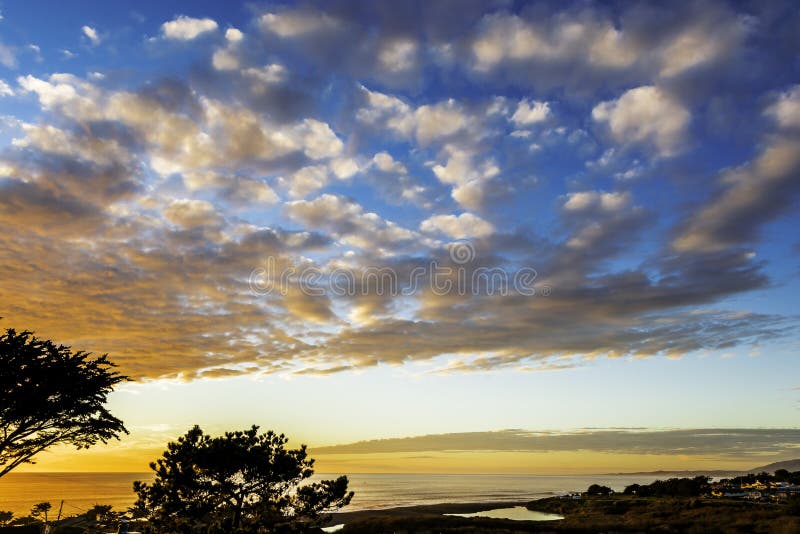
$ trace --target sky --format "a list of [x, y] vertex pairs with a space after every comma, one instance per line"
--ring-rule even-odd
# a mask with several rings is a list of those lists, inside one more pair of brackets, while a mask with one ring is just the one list
[[561, 473], [747, 467], [800, 456], [797, 304], [800, 293], [800, 13], [792, 2], [614, 2], [408, 1], [261, 3], [159, 1], [134, 4], [3, 0], [0, 11], [0, 327], [33, 330], [38, 336], [110, 357], [131, 379], [108, 402], [131, 432], [120, 441], [82, 452], [61, 448], [41, 455], [32, 470], [144, 471], [166, 445], [196, 423], [213, 433], [259, 425], [308, 444], [320, 470], [330, 472], [496, 472]]

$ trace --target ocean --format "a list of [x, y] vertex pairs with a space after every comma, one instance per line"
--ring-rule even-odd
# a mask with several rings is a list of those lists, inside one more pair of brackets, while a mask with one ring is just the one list
[[[422, 474], [352, 474], [347, 476], [355, 496], [347, 511], [438, 503], [493, 502], [524, 500], [546, 497], [572, 491], [583, 491], [592, 483], [604, 484], [619, 492], [628, 484], [653, 482], [654, 476], [622, 475], [595, 475], [573, 476], [423, 474]], [[134, 480], [151, 481], [152, 473], [10, 473], [0, 479], [0, 510], [12, 511], [17, 515], [27, 515], [34, 504], [48, 500], [53, 506], [52, 515], [57, 514], [60, 503], [64, 501], [63, 512], [65, 516], [81, 513], [95, 504], [111, 505], [117, 510], [126, 510], [136, 499], [131, 488]], [[313, 479], [335, 478], [334, 474], [316, 474]]]

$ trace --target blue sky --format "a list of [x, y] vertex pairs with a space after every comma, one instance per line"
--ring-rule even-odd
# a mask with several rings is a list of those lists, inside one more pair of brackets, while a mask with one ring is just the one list
[[[598, 427], [705, 428], [795, 427], [800, 403], [796, 373], [800, 243], [796, 230], [800, 184], [800, 72], [797, 11], [791, 3], [679, 2], [673, 5], [588, 2], [497, 2], [327, 2], [323, 3], [141, 2], [130, 8], [101, 2], [2, 2], [0, 8], [0, 221], [7, 230], [0, 238], [2, 323], [87, 350], [108, 353], [137, 381], [112, 401], [136, 428], [131, 448], [198, 422], [220, 430], [234, 421], [284, 427], [299, 439], [319, 445], [433, 433]], [[503, 293], [474, 283], [483, 272], [511, 282], [533, 272], [534, 279]], [[187, 409], [180, 398], [213, 398], [217, 408]], [[330, 284], [338, 276], [353, 282], [350, 293], [339, 294]], [[306, 399], [272, 411], [258, 408], [294, 397]], [[762, 452], [792, 456], [792, 446]], [[340, 416], [317, 413], [328, 402]], [[481, 402], [465, 410], [478, 387]]]

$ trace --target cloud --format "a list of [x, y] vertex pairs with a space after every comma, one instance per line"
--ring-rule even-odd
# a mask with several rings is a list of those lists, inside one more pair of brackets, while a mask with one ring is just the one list
[[753, 462], [761, 455], [789, 455], [798, 453], [799, 429], [747, 429], [715, 428], [707, 429], [659, 430], [655, 429], [585, 429], [568, 432], [544, 431], [507, 430], [442, 434], [364, 441], [348, 444], [314, 448], [314, 454], [369, 454], [392, 453], [479, 451], [552, 452], [559, 451], [586, 451], [608, 453], [709, 455], [725, 457], [754, 457]]
[[315, 10], [301, 11], [303, 10], [293, 11], [288, 10], [280, 13], [266, 13], [260, 16], [258, 20], [259, 27], [264, 31], [273, 33], [283, 38], [293, 38], [322, 31], [337, 29], [339, 26], [337, 19], [327, 14]]
[[763, 225], [788, 209], [800, 191], [797, 180], [800, 175], [800, 141], [794, 137], [774, 139], [752, 162], [724, 173], [720, 180], [721, 190], [705, 205], [701, 207], [682, 225], [680, 233], [674, 238], [673, 245], [677, 251], [717, 251], [753, 242], [759, 230]]
[[1, 80], [0, 81], [0, 97], [7, 96], [12, 96], [15, 94], [13, 90], [5, 81]]
[[384, 126], [404, 137], [414, 136], [417, 142], [423, 146], [445, 141], [467, 131], [480, 128], [480, 122], [475, 120], [474, 114], [454, 99], [450, 99], [430, 105], [424, 105], [413, 108], [397, 97], [363, 88], [362, 93], [365, 98], [365, 105], [356, 112], [356, 116], [359, 121], [376, 126]]
[[0, 42], [0, 64], [10, 69], [16, 68], [17, 64], [16, 54], [15, 54], [13, 49], [4, 43]]
[[597, 122], [607, 125], [613, 138], [620, 143], [649, 143], [654, 145], [660, 155], [666, 157], [673, 155], [683, 147], [686, 141], [687, 131], [691, 116], [685, 108], [665, 91], [655, 86], [642, 86], [627, 91], [618, 99], [599, 103], [592, 111], [592, 118]]
[[215, 190], [225, 199], [238, 203], [250, 203], [275, 204], [278, 200], [278, 196], [268, 184], [260, 180], [233, 175], [226, 176], [214, 172], [204, 171], [184, 173], [182, 177], [184, 185], [189, 191], [206, 190]]
[[313, 166], [304, 167], [297, 171], [287, 179], [283, 180], [286, 182], [289, 195], [294, 198], [301, 198], [324, 187], [328, 181], [328, 171], [325, 166], [317, 165]]
[[216, 226], [221, 222], [221, 218], [212, 204], [206, 201], [189, 199], [175, 199], [164, 210], [165, 217], [171, 222], [184, 228], [191, 228], [203, 226]]
[[375, 213], [365, 212], [361, 206], [340, 196], [326, 194], [309, 201], [300, 200], [286, 203], [286, 211], [289, 216], [312, 228], [328, 229], [345, 244], [365, 249], [383, 249], [390, 250], [398, 245], [415, 239], [415, 233], [382, 218]]
[[780, 127], [787, 129], [796, 129], [800, 128], [800, 85], [796, 85], [788, 90], [780, 94], [774, 103], [767, 108], [766, 114], [774, 119]]
[[163, 23], [161, 27], [161, 32], [164, 38], [172, 40], [185, 41], [190, 41], [198, 37], [203, 34], [214, 31], [218, 28], [217, 22], [209, 18], [195, 18], [182, 15], [170, 21]]
[[244, 36], [243, 32], [236, 28], [231, 27], [227, 29], [226, 28], [225, 37], [227, 41], [233, 43], [237, 43], [243, 40]]
[[475, 68], [482, 71], [489, 70], [506, 60], [517, 61], [533, 60], [552, 61], [564, 61], [583, 54], [589, 64], [604, 67], [620, 68], [630, 66], [638, 57], [623, 33], [618, 31], [607, 20], [589, 18], [585, 21], [574, 21], [565, 16], [556, 17], [555, 28], [550, 31], [519, 16], [505, 13], [484, 16], [481, 30], [472, 43], [472, 51], [476, 60]]
[[455, 215], [438, 215], [430, 217], [420, 223], [420, 230], [427, 233], [442, 233], [450, 237], [457, 239], [463, 239], [477, 237], [485, 237], [493, 233], [495, 229], [490, 223], [471, 213], [463, 213], [457, 216]]
[[417, 65], [418, 45], [415, 41], [407, 39], [398, 39], [384, 42], [378, 54], [378, 59], [383, 68], [387, 71], [393, 73], [401, 73], [413, 70]]
[[542, 122], [548, 119], [551, 113], [548, 102], [529, 101], [523, 98], [518, 104], [516, 109], [510, 120], [518, 126], [522, 126], [534, 124]]
[[[169, 72], [120, 80], [98, 67], [95, 75], [22, 73], [0, 91], [38, 109], [33, 115], [0, 119], [10, 143], [0, 154], [0, 220], [9, 231], [0, 237], [1, 295], [9, 322], [37, 329], [41, 335], [113, 355], [133, 376], [194, 378], [265, 372], [326, 374], [384, 364], [424, 363], [431, 372], [566, 371], [597, 357], [671, 357], [761, 343], [790, 333], [794, 320], [755, 307], [747, 313], [725, 311], [730, 298], [782, 281], [773, 252], [760, 238], [760, 229], [790, 209], [797, 192], [797, 88], [784, 67], [795, 53], [790, 18], [727, 4], [520, 6], [468, 3], [413, 6], [380, 2], [366, 14], [349, 5], [303, 4], [258, 13], [250, 24], [221, 31], [213, 20], [180, 17], [162, 26], [163, 38], [188, 40], [215, 33], [208, 46], [173, 51]], [[284, 291], [265, 295], [251, 289], [251, 275], [270, 261], [273, 275], [313, 268], [323, 273], [393, 272], [402, 280], [432, 264], [454, 267], [452, 239], [469, 239], [475, 256], [457, 272], [512, 276], [533, 270], [535, 295], [489, 291], [488, 282], [470, 294], [432, 289], [429, 274], [411, 294], [381, 294], [374, 280], [357, 283], [358, 295], [309, 295], [293, 280]], [[711, 122], [730, 108], [748, 127], [722, 131]]]
[[701, 206], [680, 225], [672, 244], [677, 251], [717, 251], [752, 243], [756, 238], [762, 226], [790, 208], [800, 191], [800, 140], [797, 130], [800, 125], [800, 90], [795, 86], [788, 91], [780, 94], [775, 102], [764, 109], [764, 114], [775, 121], [778, 131], [769, 136], [760, 152], [750, 161], [738, 167], [725, 170], [719, 178], [719, 187], [716, 193], [706, 204]]
[[479, 76], [487, 80], [498, 79], [521, 86], [548, 89], [561, 88], [573, 93], [583, 93], [604, 87], [622, 88], [658, 80], [701, 77], [703, 73], [733, 62], [742, 51], [755, 26], [755, 15], [734, 12], [728, 4], [719, 2], [697, 3], [682, 1], [669, 10], [660, 6], [629, 5], [618, 7], [595, 3], [564, 7], [539, 5], [527, 7], [516, 12], [500, 11], [485, 14], [467, 40], [466, 64]]
[[380, 171], [387, 173], [393, 172], [399, 174], [405, 174], [407, 171], [403, 164], [395, 160], [391, 155], [386, 152], [381, 152], [373, 156], [373, 162]]
[[101, 38], [96, 29], [88, 25], [84, 25], [81, 29], [84, 36], [88, 38], [92, 45], [96, 46], [101, 42]]
[[617, 192], [613, 193], [594, 191], [582, 191], [568, 194], [567, 199], [564, 204], [564, 209], [570, 212], [574, 212], [585, 211], [591, 209], [598, 209], [611, 212], [620, 210], [629, 204], [630, 200], [630, 195], [626, 193], [621, 193]]

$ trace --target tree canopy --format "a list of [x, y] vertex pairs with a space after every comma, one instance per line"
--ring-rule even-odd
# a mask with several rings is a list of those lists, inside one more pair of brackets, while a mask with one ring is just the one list
[[588, 487], [587, 492], [588, 495], [610, 495], [614, 491], [609, 487], [597, 484], [593, 484]]
[[149, 466], [156, 472], [153, 484], [134, 482], [134, 490], [139, 497], [133, 509], [137, 514], [148, 519], [158, 532], [188, 532], [200, 527], [205, 532], [222, 532], [295, 531], [320, 525], [328, 519], [327, 514], [348, 504], [354, 494], [348, 490], [347, 476], [311, 483], [306, 480], [312, 476], [314, 460], [308, 457], [305, 444], [296, 449], [286, 449], [287, 438], [272, 431], [259, 434], [257, 425], [243, 431], [228, 432], [218, 437], [211, 437], [196, 426], [175, 442], [169, 443], [162, 457]]
[[112, 369], [116, 366], [103, 355], [95, 358], [89, 353], [81, 351], [73, 352], [69, 347], [38, 339], [30, 332], [8, 329], [0, 337], [0, 478], [22, 463], [31, 463], [36, 454], [56, 444], [69, 444], [79, 448], [86, 448], [100, 442], [104, 443], [123, 432], [127, 433], [122, 421], [113, 416], [104, 406], [108, 395], [116, 385], [128, 379]]
[[710, 491], [709, 476], [697, 476], [692, 478], [672, 478], [665, 480], [657, 480], [648, 485], [633, 484], [625, 487], [624, 494], [629, 495], [637, 495], [641, 497], [662, 497], [666, 496], [679, 497], [693, 497], [702, 495]]

